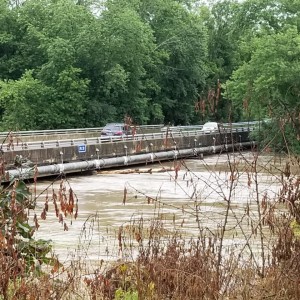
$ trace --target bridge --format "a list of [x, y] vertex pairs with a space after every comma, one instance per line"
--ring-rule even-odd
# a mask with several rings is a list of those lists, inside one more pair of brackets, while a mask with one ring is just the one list
[[237, 123], [223, 124], [222, 130], [211, 132], [202, 132], [202, 126], [187, 126], [165, 127], [158, 125], [137, 126], [137, 132], [134, 136], [116, 137], [100, 137], [101, 128], [88, 128], [80, 129], [33, 131], [6, 132], [0, 133], [0, 138], [2, 142], [1, 148], [2, 182], [7, 182], [14, 178], [27, 179], [62, 174], [82, 172], [101, 169], [151, 163], [159, 161], [181, 159], [191, 157], [201, 157], [205, 154], [238, 149], [249, 148], [255, 144], [249, 140], [249, 134], [254, 128], [257, 122], [249, 122], [245, 123]]

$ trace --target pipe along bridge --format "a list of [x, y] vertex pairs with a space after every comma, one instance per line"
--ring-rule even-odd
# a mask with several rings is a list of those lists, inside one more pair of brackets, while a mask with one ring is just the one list
[[217, 132], [204, 132], [198, 127], [181, 129], [161, 130], [150, 133], [139, 133], [133, 136], [119, 137], [100, 137], [100, 131], [94, 133], [95, 136], [88, 137], [73, 135], [69, 132], [66, 140], [62, 134], [59, 139], [52, 139], [47, 135], [39, 135], [39, 141], [30, 139], [25, 141], [12, 135], [2, 143], [1, 152], [2, 169], [1, 176], [1, 182], [8, 182], [15, 178], [24, 179], [31, 179], [35, 177], [42, 177], [82, 172], [134, 165], [152, 163], [160, 161], [172, 160], [196, 157], [201, 157], [206, 154], [212, 154], [224, 151], [242, 150], [254, 146], [254, 142], [250, 140], [249, 133], [255, 128], [247, 123], [247, 126], [226, 127]]

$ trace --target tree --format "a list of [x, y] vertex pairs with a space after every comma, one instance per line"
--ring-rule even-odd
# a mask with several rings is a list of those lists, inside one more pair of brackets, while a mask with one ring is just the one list
[[229, 0], [215, 1], [209, 6], [207, 4], [199, 6], [199, 14], [208, 30], [208, 64], [209, 74], [205, 88], [201, 94], [198, 104], [199, 112], [204, 119], [229, 122], [230, 121], [238, 120], [240, 114], [231, 110], [232, 105], [231, 100], [226, 97], [226, 93], [221, 94], [220, 84], [225, 83], [230, 77], [233, 71], [238, 64], [238, 53], [239, 37], [235, 32], [236, 23], [240, 8], [240, 2]]
[[282, 32], [267, 35], [253, 39], [250, 46], [252, 50], [251, 59], [245, 63], [233, 73], [232, 80], [227, 83], [229, 95], [235, 102], [236, 106], [244, 108], [244, 116], [250, 119], [254, 118], [259, 119], [270, 117], [278, 121], [273, 124], [277, 129], [277, 133], [284, 137], [284, 141], [282, 141], [282, 148], [286, 150], [293, 144], [300, 144], [297, 141], [300, 137], [299, 115], [300, 111], [300, 83], [299, 79], [300, 65], [299, 59], [300, 51], [300, 37], [296, 27], [287, 26]]
[[[3, 78], [9, 80], [3, 81], [0, 96], [2, 100], [3, 116], [3, 128], [34, 129], [47, 129], [61, 127], [69, 128], [70, 127], [85, 126], [85, 112], [88, 106], [88, 88], [89, 80], [82, 78], [80, 69], [76, 66], [77, 60], [75, 47], [74, 47], [77, 36], [82, 29], [82, 24], [88, 23], [92, 16], [84, 7], [75, 5], [72, 1], [54, 1], [46, 0], [34, 1], [28, 0], [23, 6], [14, 9], [18, 11], [17, 26], [18, 39], [11, 58], [6, 58], [5, 62], [10, 70], [17, 69], [15, 73], [10, 72]], [[18, 116], [23, 110], [25, 118], [18, 120]]]
[[21, 73], [20, 70], [20, 61], [16, 57], [20, 45], [19, 44], [18, 36], [19, 34], [19, 28], [17, 20], [17, 15], [15, 10], [9, 8], [8, 2], [4, 0], [0, 0], [0, 79], [15, 79], [19, 77]]
[[41, 82], [33, 78], [32, 72], [28, 71], [23, 75], [21, 79], [16, 81], [12, 80], [0, 82], [0, 101], [2, 113], [2, 123], [1, 130], [31, 130], [41, 128], [40, 125], [43, 121], [43, 117], [47, 116], [40, 115], [45, 107], [43, 98], [46, 92], [48, 94], [48, 88]]
[[91, 79], [91, 85], [90, 96], [99, 114], [95, 117], [89, 115], [87, 119], [92, 119], [96, 118], [102, 122], [109, 121], [123, 120], [125, 114], [131, 115], [137, 123], [147, 123], [149, 114], [148, 99], [145, 94], [144, 82], [146, 73], [145, 68], [151, 61], [151, 55], [155, 46], [151, 29], [148, 25], [143, 22], [137, 13], [130, 4], [122, 3], [119, 1], [107, 1], [106, 8], [102, 14], [100, 19], [95, 21], [92, 29], [85, 27], [85, 33], [80, 36], [80, 42], [78, 39], [78, 47], [80, 55], [80, 67], [84, 70], [84, 74]]
[[151, 96], [153, 103], [160, 107], [165, 117], [165, 123], [185, 124], [193, 122], [198, 119], [194, 109], [194, 104], [205, 85], [205, 81], [208, 73], [207, 66], [207, 32], [200, 17], [195, 13], [187, 9], [184, 3], [172, 0], [164, 1], [160, 0], [152, 1], [141, 1], [140, 9], [140, 13], [146, 23], [150, 25], [154, 33], [157, 46], [155, 50], [160, 52], [158, 55], [163, 63], [158, 65], [158, 69], [154, 74], [154, 78], [159, 87]]

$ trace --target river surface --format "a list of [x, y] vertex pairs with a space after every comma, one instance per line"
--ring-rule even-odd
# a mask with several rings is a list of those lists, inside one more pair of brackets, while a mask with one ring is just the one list
[[[258, 244], [257, 249], [260, 249], [256, 230], [252, 230], [258, 219], [258, 212], [257, 199], [272, 201], [276, 199], [280, 186], [280, 179], [277, 174], [266, 172], [264, 166], [274, 162], [274, 158], [265, 155], [261, 160], [263, 166], [258, 174], [256, 186], [254, 173], [251, 172], [253, 153], [243, 153], [243, 157], [238, 154], [226, 154], [207, 156], [202, 159], [192, 159], [181, 162], [170, 162], [145, 166], [129, 167], [143, 170], [152, 168], [152, 173], [140, 173], [119, 174], [114, 170], [111, 174], [107, 171], [74, 177], [69, 175], [64, 183], [67, 189], [72, 188], [78, 199], [78, 216], [76, 220], [65, 218], [68, 230], [64, 232], [64, 228], [56, 217], [51, 199], [52, 187], [57, 191], [60, 181], [40, 180], [37, 185], [38, 203], [35, 213], [40, 216], [46, 197], [45, 189], [49, 188], [49, 209], [46, 220], [39, 220], [40, 227], [34, 237], [53, 240], [53, 249], [61, 261], [66, 262], [78, 257], [91, 261], [98, 261], [102, 259], [115, 259], [123, 255], [119, 250], [117, 236], [121, 225], [124, 232], [130, 231], [134, 224], [142, 224], [145, 230], [154, 219], [162, 220], [166, 234], [175, 230], [187, 238], [196, 238], [200, 233], [200, 228], [216, 234], [224, 224], [225, 214], [227, 205], [230, 201], [229, 215], [225, 236], [227, 245], [234, 248], [245, 248], [245, 244]], [[235, 172], [229, 172], [229, 158]], [[269, 238], [263, 246], [269, 249]], [[164, 167], [170, 171], [158, 172]], [[265, 227], [266, 238], [269, 230]]]

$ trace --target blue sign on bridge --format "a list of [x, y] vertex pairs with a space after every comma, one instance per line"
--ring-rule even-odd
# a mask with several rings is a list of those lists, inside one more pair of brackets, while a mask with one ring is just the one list
[[78, 152], [81, 153], [86, 153], [86, 145], [79, 145], [78, 148]]

